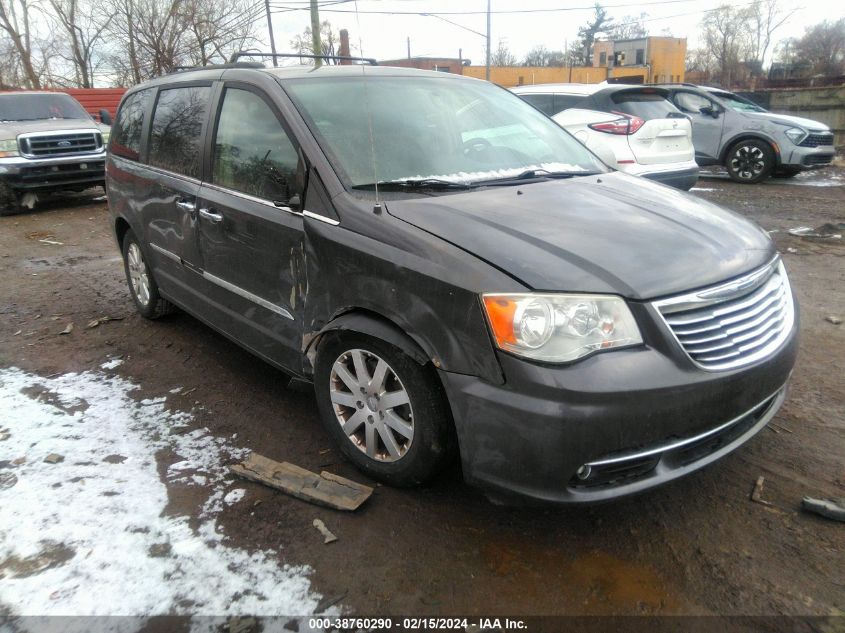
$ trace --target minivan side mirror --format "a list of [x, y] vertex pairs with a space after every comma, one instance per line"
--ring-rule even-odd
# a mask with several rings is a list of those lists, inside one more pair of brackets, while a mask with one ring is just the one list
[[288, 200], [287, 205], [292, 211], [297, 212], [302, 212], [302, 207], [301, 198], [299, 194], [295, 194]]
[[108, 125], [112, 125], [113, 120], [108, 110], [104, 108], [99, 110], [99, 117], [102, 124]]

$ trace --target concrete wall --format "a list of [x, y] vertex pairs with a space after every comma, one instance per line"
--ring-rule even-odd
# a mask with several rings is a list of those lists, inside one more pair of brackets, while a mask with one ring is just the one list
[[791, 114], [819, 121], [828, 125], [834, 131], [837, 147], [845, 146], [845, 86], [832, 87], [771, 90], [740, 93], [775, 113]]

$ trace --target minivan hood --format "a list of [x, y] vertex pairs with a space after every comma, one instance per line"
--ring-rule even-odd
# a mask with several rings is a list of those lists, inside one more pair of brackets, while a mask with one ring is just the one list
[[764, 231], [755, 224], [727, 210], [677, 190], [646, 180], [618, 173], [487, 189], [434, 197], [385, 201], [386, 210], [393, 216], [440, 237], [499, 268], [534, 290], [619, 294], [632, 299], [649, 299], [710, 285], [741, 274], [768, 262], [775, 254], [774, 246]]
[[41, 119], [30, 121], [16, 121], [0, 122], [0, 138], [15, 138], [20, 134], [36, 132], [61, 131], [69, 131], [81, 129], [108, 130], [109, 126], [104, 126], [91, 119]]
[[759, 118], [774, 123], [791, 126], [797, 126], [806, 130], [829, 131], [829, 126], [820, 122], [804, 118], [791, 115], [777, 114], [769, 112], [762, 113], [752, 112], [747, 112], [743, 115], [756, 119]]

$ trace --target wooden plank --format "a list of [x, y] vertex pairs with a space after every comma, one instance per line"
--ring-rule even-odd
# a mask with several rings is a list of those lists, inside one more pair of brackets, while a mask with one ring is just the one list
[[325, 471], [319, 475], [288, 462], [278, 462], [253, 452], [244, 463], [229, 466], [230, 471], [239, 476], [272, 487], [309, 502], [344, 511], [353, 511], [366, 501], [373, 492], [372, 488]]

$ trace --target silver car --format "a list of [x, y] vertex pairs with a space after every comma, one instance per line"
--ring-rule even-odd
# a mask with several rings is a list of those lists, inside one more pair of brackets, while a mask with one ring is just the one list
[[771, 176], [785, 178], [793, 177], [803, 170], [829, 165], [835, 155], [834, 135], [828, 125], [800, 117], [772, 113], [746, 99], [725, 90], [688, 84], [660, 85], [670, 91], [672, 102], [692, 120], [696, 160], [699, 165], [724, 165], [733, 181], [750, 184], [757, 183]]

